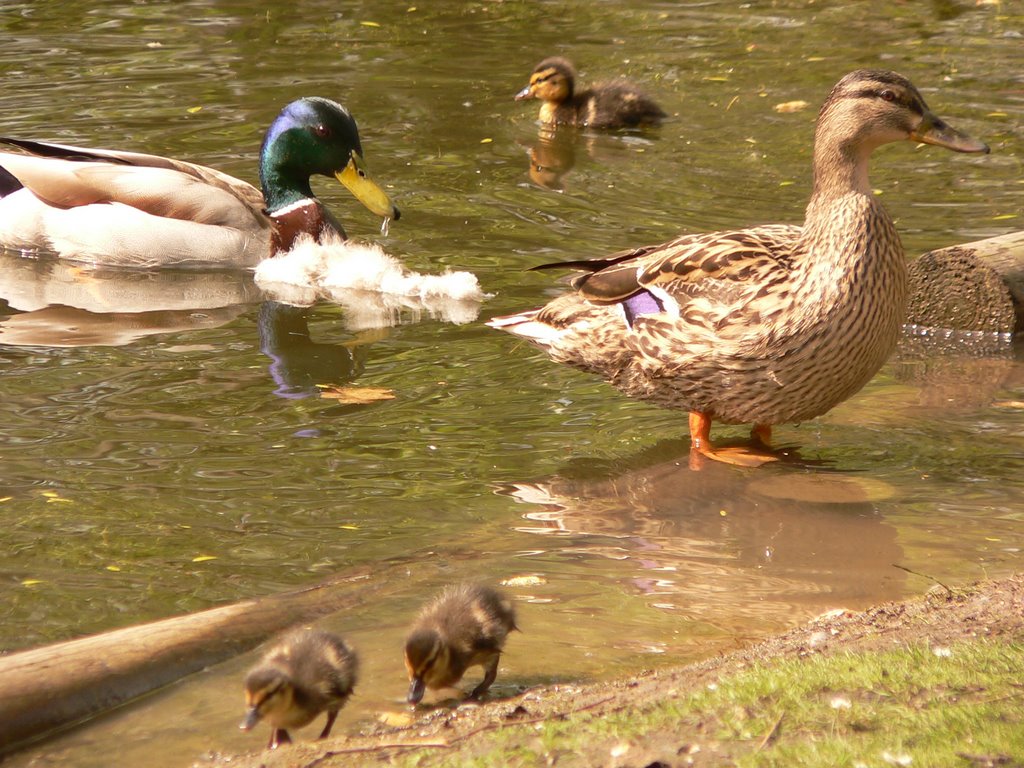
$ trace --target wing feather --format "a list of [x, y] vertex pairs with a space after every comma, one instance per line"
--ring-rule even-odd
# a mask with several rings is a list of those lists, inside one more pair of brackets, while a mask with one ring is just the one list
[[775, 276], [784, 274], [790, 269], [789, 257], [803, 229], [792, 225], [767, 225], [750, 229], [682, 236], [666, 243], [623, 251], [603, 259], [542, 265], [534, 269], [548, 269], [560, 266], [585, 271], [571, 281], [580, 296], [595, 304], [615, 304], [652, 288], [682, 302], [701, 295], [711, 296], [719, 294], [725, 299], [764, 281], [771, 282]]
[[119, 202], [157, 216], [246, 229], [270, 227], [269, 221], [262, 211], [264, 203], [262, 193], [250, 184], [208, 167], [153, 155], [107, 150], [91, 149], [0, 137], [0, 142], [18, 147], [34, 154], [0, 153], [0, 164], [38, 197], [54, 207], [69, 208], [96, 203]]

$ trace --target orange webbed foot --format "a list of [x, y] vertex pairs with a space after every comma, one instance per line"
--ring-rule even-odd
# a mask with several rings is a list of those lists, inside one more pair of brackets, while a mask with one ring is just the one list
[[762, 451], [755, 447], [738, 446], [715, 448], [710, 440], [711, 416], [701, 412], [690, 412], [689, 421], [692, 444], [689, 463], [691, 469], [699, 469], [705, 458], [736, 466], [749, 467], [758, 467], [768, 463], [780, 460], [780, 456], [771, 452], [768, 448], [771, 436], [771, 425], [756, 424], [752, 430], [752, 437], [760, 444]]
[[734, 466], [747, 467], [759, 467], [771, 462], [780, 461], [780, 456], [750, 448], [739, 446], [716, 448], [705, 445], [691, 447], [689, 465], [691, 469], [700, 469], [705, 459], [709, 459]]

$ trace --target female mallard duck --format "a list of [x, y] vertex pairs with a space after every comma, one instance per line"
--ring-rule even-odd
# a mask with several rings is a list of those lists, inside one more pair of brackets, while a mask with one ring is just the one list
[[340, 710], [351, 695], [356, 681], [358, 662], [356, 655], [339, 636], [320, 630], [305, 628], [286, 634], [248, 673], [244, 682], [247, 714], [239, 728], [249, 731], [261, 720], [268, 720], [272, 729], [268, 748], [291, 742], [287, 729], [305, 727], [322, 712], [327, 712], [327, 719], [319, 738], [324, 740], [328, 736]]
[[629, 81], [622, 79], [596, 85], [591, 88], [576, 92], [575, 87], [576, 74], [572, 64], [562, 57], [550, 57], [540, 62], [531, 74], [529, 84], [514, 96], [517, 101], [536, 97], [544, 102], [540, 110], [540, 121], [546, 124], [613, 129], [660, 123], [667, 115], [658, 105]]
[[357, 124], [343, 106], [323, 98], [302, 98], [286, 106], [267, 131], [260, 153], [261, 192], [247, 183], [211, 168], [152, 155], [75, 147], [6, 138], [0, 139], [31, 154], [0, 152], [0, 247], [21, 250], [54, 252], [63, 258], [103, 265], [147, 268], [184, 266], [251, 267], [267, 257], [289, 249], [299, 234], [307, 233], [317, 240], [327, 232], [344, 238], [344, 229], [310, 190], [310, 175], [336, 176], [372, 213], [395, 220], [400, 213], [365, 171]]
[[681, 237], [664, 244], [620, 253], [603, 260], [566, 263], [585, 272], [572, 281], [575, 292], [556, 298], [538, 310], [492, 319], [489, 325], [526, 338], [542, 347], [554, 360], [600, 374], [627, 395], [690, 412], [691, 442], [699, 454], [752, 466], [772, 458], [763, 453], [715, 451], [709, 440], [711, 422], [754, 423], [754, 435], [767, 444], [772, 425], [801, 421], [820, 415], [859, 390], [879, 370], [897, 344], [907, 296], [907, 269], [894, 224], [870, 188], [867, 171], [870, 153], [881, 144], [908, 139], [964, 152], [988, 152], [988, 146], [950, 127], [928, 109], [919, 92], [906, 78], [890, 71], [853, 71], [838, 82], [820, 110], [815, 134], [813, 191], [802, 226], [773, 225]]
[[454, 686], [471, 666], [483, 666], [485, 673], [483, 680], [470, 694], [470, 699], [480, 699], [496, 678], [500, 658], [508, 633], [516, 628], [514, 608], [510, 600], [495, 589], [484, 586], [463, 584], [449, 586], [422, 611], [408, 636], [405, 647], [405, 664], [411, 681], [407, 701], [414, 705], [421, 701], [426, 688], [439, 689]]

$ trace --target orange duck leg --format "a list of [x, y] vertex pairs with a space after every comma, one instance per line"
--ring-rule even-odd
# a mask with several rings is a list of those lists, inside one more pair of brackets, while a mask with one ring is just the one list
[[[743, 447], [735, 447], [715, 448], [710, 441], [711, 416], [703, 412], [691, 411], [689, 415], [689, 427], [691, 438], [691, 468], [699, 468], [699, 456], [736, 466], [755, 467], [774, 461], [778, 461], [779, 457], [767, 451], [759, 451], [753, 448]], [[771, 437], [771, 425], [757, 424], [752, 429], [752, 437], [767, 450]]]

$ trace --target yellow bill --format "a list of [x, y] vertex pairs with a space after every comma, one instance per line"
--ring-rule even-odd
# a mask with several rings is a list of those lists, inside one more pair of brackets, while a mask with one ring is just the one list
[[376, 215], [392, 220], [400, 219], [400, 212], [380, 186], [371, 178], [365, 168], [363, 159], [357, 152], [353, 151], [350, 156], [350, 160], [344, 169], [336, 174], [336, 178], [352, 193], [355, 198]]

